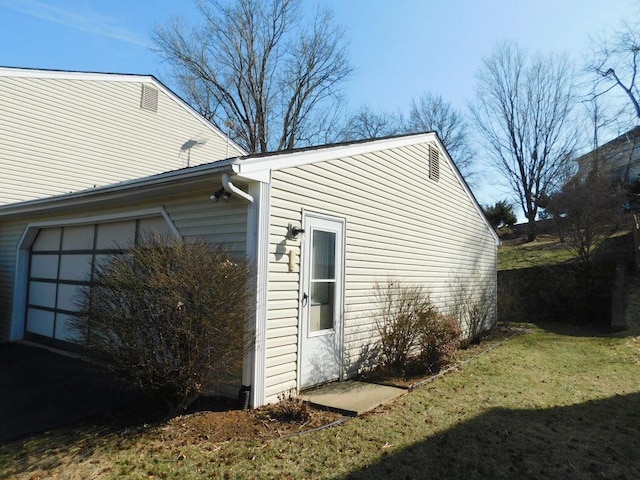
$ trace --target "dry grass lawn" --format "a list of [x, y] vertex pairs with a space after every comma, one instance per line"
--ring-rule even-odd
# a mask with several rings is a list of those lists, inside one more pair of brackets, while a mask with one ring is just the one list
[[419, 388], [379, 410], [330, 429], [282, 439], [235, 441], [211, 441], [202, 436], [182, 436], [179, 442], [165, 441], [161, 426], [141, 431], [100, 434], [79, 428], [56, 431], [0, 447], [0, 477], [23, 479], [57, 478], [74, 479], [102, 478], [165, 479], [228, 478], [344, 478], [531, 479], [640, 478], [640, 340], [632, 335], [600, 336], [569, 328], [553, 331], [530, 326], [531, 332], [516, 337], [449, 374]]

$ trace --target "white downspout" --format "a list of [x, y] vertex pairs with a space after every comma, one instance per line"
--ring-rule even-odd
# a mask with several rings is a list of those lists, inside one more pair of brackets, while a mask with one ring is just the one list
[[244, 199], [250, 203], [254, 203], [254, 198], [249, 194], [243, 191], [237, 187], [231, 182], [228, 174], [224, 173], [222, 176], [222, 184], [225, 190]]
[[[256, 302], [257, 308], [255, 322], [250, 328], [255, 338], [255, 344], [253, 349], [245, 354], [242, 376], [242, 384], [239, 396], [240, 407], [244, 408], [249, 406], [256, 407], [261, 406], [264, 402], [264, 379], [257, 376], [264, 375], [264, 354], [261, 350], [264, 342], [262, 338], [264, 334], [259, 310], [265, 302], [257, 295]], [[245, 200], [250, 204], [247, 220], [247, 253], [248, 257], [259, 262], [259, 245], [258, 238], [260, 237], [259, 210], [261, 202], [259, 196], [257, 203], [254, 196], [238, 188], [231, 182], [229, 174], [224, 173], [221, 179], [224, 190]], [[261, 283], [257, 271], [254, 286], [256, 291], [267, 289]]]

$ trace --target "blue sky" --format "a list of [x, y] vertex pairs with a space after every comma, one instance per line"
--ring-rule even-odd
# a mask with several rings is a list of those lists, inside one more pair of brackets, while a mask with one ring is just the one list
[[[412, 97], [427, 91], [440, 94], [462, 110], [473, 96], [474, 76], [484, 55], [488, 55], [498, 40], [514, 40], [533, 51], [567, 51], [579, 64], [585, 55], [590, 35], [614, 28], [622, 20], [638, 14], [639, 5], [632, 0], [328, 0], [336, 15], [336, 20], [347, 27], [350, 39], [351, 59], [356, 70], [345, 90], [348, 107], [355, 109], [364, 103], [376, 108], [406, 111]], [[149, 34], [154, 25], [163, 25], [172, 14], [182, 16], [186, 21], [193, 20], [198, 11], [190, 0], [0, 0], [0, 65], [22, 67], [105, 72], [152, 74], [172, 87], [166, 67], [150, 49]], [[488, 178], [483, 178], [475, 192], [482, 204], [497, 200], [505, 193]], [[308, 0], [309, 9], [316, 3]]]

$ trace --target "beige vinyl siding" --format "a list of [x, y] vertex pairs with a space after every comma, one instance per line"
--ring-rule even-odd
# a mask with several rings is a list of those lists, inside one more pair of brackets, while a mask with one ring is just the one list
[[[50, 78], [0, 77], [0, 161], [3, 171], [0, 181], [0, 205], [90, 188], [186, 167], [239, 155], [234, 146], [227, 144], [223, 136], [187, 110], [185, 106], [160, 90], [157, 113], [141, 108], [142, 82], [86, 80]], [[181, 148], [190, 140], [201, 140], [207, 143], [192, 147], [190, 152]], [[145, 83], [157, 88], [152, 82]]]
[[151, 200], [116, 208], [102, 208], [98, 210], [80, 209], [64, 215], [34, 215], [18, 220], [0, 222], [0, 306], [0, 341], [8, 340], [10, 328], [13, 294], [16, 255], [19, 241], [27, 224], [45, 221], [63, 225], [67, 222], [96, 215], [113, 215], [117, 217], [131, 211], [163, 207], [184, 239], [203, 238], [212, 243], [223, 244], [237, 255], [244, 256], [246, 249], [247, 203], [240, 199], [233, 198], [227, 203], [214, 203], [208, 198], [211, 191], [195, 191], [187, 195], [166, 195], [156, 200]]
[[24, 222], [13, 222], [7, 223], [0, 223], [0, 327], [0, 342], [8, 340], [9, 336], [12, 304], [16, 255], [16, 248], [23, 232], [24, 228]]
[[286, 227], [290, 221], [300, 225], [303, 209], [346, 218], [344, 346], [346, 374], [350, 374], [361, 353], [375, 334], [373, 320], [372, 287], [376, 281], [395, 278], [402, 282], [425, 285], [442, 311], [451, 311], [458, 282], [477, 292], [486, 288], [494, 295], [496, 286], [496, 252], [495, 239], [442, 153], [440, 160], [440, 174], [438, 182], [429, 178], [428, 143], [374, 153], [322, 162], [273, 172], [272, 183], [268, 327], [266, 396], [271, 402], [279, 392], [295, 384], [298, 337], [298, 296], [299, 268], [288, 274], [286, 250], [292, 249], [299, 254], [300, 242], [285, 241]]

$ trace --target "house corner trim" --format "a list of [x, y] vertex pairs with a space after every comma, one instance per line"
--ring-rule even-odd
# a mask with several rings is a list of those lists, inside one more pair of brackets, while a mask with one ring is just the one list
[[252, 351], [245, 359], [246, 367], [243, 382], [250, 378], [251, 389], [250, 398], [250, 405], [255, 408], [264, 405], [266, 400], [266, 364], [267, 314], [269, 251], [270, 203], [270, 183], [254, 182], [249, 185], [249, 193], [254, 199], [254, 203], [249, 206], [247, 233], [247, 256], [253, 263], [255, 267], [255, 310], [254, 321], [251, 329], [255, 339]]

